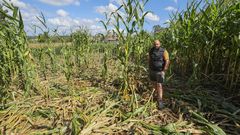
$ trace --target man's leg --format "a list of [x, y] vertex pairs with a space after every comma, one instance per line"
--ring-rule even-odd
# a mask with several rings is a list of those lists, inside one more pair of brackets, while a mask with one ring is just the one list
[[158, 91], [157, 82], [153, 82], [152, 85], [154, 89], [154, 100], [158, 101], [159, 96], [158, 95]]
[[157, 93], [158, 101], [162, 101], [163, 97], [163, 93], [162, 84], [160, 83], [156, 83], [155, 85], [155, 89]]
[[161, 83], [157, 83], [157, 87], [158, 99], [160, 101], [162, 101], [163, 97], [163, 93], [162, 84]]
[[163, 101], [163, 93], [162, 84], [160, 83], [156, 83], [156, 88], [158, 96], [158, 108], [161, 109], [164, 107], [163, 103], [162, 99]]

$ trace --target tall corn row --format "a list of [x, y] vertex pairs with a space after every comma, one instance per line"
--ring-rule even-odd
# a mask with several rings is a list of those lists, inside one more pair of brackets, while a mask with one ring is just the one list
[[88, 30], [81, 29], [80, 30], [76, 32], [72, 35], [73, 43], [73, 50], [72, 50], [74, 53], [75, 60], [75, 64], [78, 68], [79, 71], [83, 69], [82, 68], [81, 66], [84, 65], [82, 64], [87, 65], [87, 61], [86, 56], [87, 58], [86, 54], [90, 52], [90, 36], [88, 32], [86, 31]]
[[50, 63], [51, 69], [52, 72], [56, 72], [56, 68], [55, 57], [54, 51], [50, 48], [51, 42], [51, 38], [49, 32], [50, 34], [50, 28], [48, 28], [46, 20], [43, 14], [40, 15], [42, 16], [37, 17], [38, 21], [41, 23], [41, 26], [39, 26], [35, 25], [35, 31], [38, 27], [43, 34], [42, 38], [40, 35], [40, 38], [44, 40], [44, 45], [46, 45], [46, 47], [40, 47], [40, 48], [36, 50], [37, 55], [40, 65], [40, 70], [42, 73], [45, 80], [47, 79], [48, 63], [47, 63], [49, 59]]
[[[214, 83], [216, 79], [217, 80], [221, 81], [222, 86], [229, 89], [236, 89], [239, 82], [239, 76], [240, 72], [239, 67], [240, 64], [239, 43], [240, 10], [239, 11], [240, 2], [236, 0], [226, 2], [222, 0], [215, 1], [207, 1], [204, 3], [195, 1], [188, 5], [187, 10], [173, 15], [171, 20], [170, 25], [164, 37], [166, 43], [170, 45], [171, 52], [175, 52], [173, 55], [177, 62], [177, 66], [181, 73], [192, 73], [191, 79], [201, 79], [206, 78], [212, 80]], [[203, 8], [199, 7], [204, 4]]]
[[149, 49], [152, 45], [152, 42], [154, 38], [151, 34], [145, 31], [140, 32], [135, 38], [135, 42], [134, 40], [135, 43], [133, 51], [133, 61], [134, 61], [136, 65], [141, 66], [146, 66], [146, 54], [148, 53]]
[[8, 97], [7, 96], [8, 91], [6, 89], [10, 86], [12, 82], [14, 82], [18, 80], [18, 86], [25, 91], [29, 91], [32, 85], [33, 77], [33, 69], [30, 57], [30, 50], [29, 50], [26, 38], [26, 34], [24, 31], [24, 26], [21, 14], [18, 8], [4, 1], [3, 3], [4, 7], [5, 8], [9, 11], [11, 12], [8, 13], [4, 11], [4, 10], [0, 8], [0, 19], [1, 17], [0, 27], [1, 31], [0, 32], [0, 62], [0, 92], [1, 96], [0, 100], [5, 100], [3, 99]]
[[72, 54], [73, 51], [71, 47], [67, 46], [66, 45], [63, 49], [62, 47], [61, 53], [63, 54], [64, 60], [63, 64], [62, 66], [65, 77], [67, 80], [69, 82], [73, 74], [73, 70], [74, 64]]
[[102, 59], [103, 62], [102, 73], [101, 75], [104, 80], [106, 81], [107, 77], [108, 69], [107, 62], [109, 54], [108, 50], [106, 49], [105, 48], [104, 52], [105, 50], [104, 55]]
[[[119, 40], [118, 53], [118, 58], [120, 61], [122, 65], [122, 88], [123, 96], [128, 99], [128, 95], [131, 91], [133, 95], [135, 93], [133, 89], [130, 89], [130, 80], [129, 76], [130, 72], [130, 68], [131, 62], [130, 63], [131, 56], [135, 51], [133, 50], [137, 49], [138, 45], [134, 39], [136, 37], [143, 31], [143, 27], [145, 20], [145, 16], [150, 12], [145, 12], [143, 7], [147, 4], [148, 0], [126, 0], [128, 1], [123, 1], [121, 6], [114, 12], [111, 13], [109, 18], [108, 19], [104, 24], [103, 20], [102, 22], [106, 29], [107, 27], [108, 29], [107, 25], [109, 25], [113, 27], [114, 31], [117, 35]], [[139, 50], [141, 49], [140, 47]]]
[[88, 64], [87, 58], [86, 54], [90, 53], [90, 37], [88, 32], [87, 31], [87, 30], [81, 28], [80, 30], [72, 34], [71, 37], [73, 42], [72, 43], [70, 46], [65, 44], [63, 48], [61, 50], [61, 54], [62, 54], [64, 58], [62, 68], [66, 78], [68, 82], [69, 82], [74, 73], [81, 73], [82, 70], [84, 70], [84, 66], [87, 66]]

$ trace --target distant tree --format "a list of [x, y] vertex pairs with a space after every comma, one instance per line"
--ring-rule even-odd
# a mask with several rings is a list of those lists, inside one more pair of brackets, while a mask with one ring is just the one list
[[43, 43], [47, 42], [49, 40], [49, 36], [48, 32], [44, 32], [43, 34], [39, 34], [38, 37], [38, 42]]
[[100, 42], [98, 41], [103, 42], [105, 37], [104, 38], [104, 34], [100, 33], [99, 33], [95, 35], [95, 41]]
[[153, 33], [156, 34], [161, 32], [164, 28], [163, 28], [159, 25], [154, 25], [153, 28]]

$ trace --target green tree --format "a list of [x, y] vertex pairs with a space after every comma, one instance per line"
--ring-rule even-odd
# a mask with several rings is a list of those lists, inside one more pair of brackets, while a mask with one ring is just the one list
[[38, 42], [43, 43], [47, 42], [48, 38], [49, 40], [49, 36], [48, 32], [44, 32], [43, 34], [39, 34], [38, 37]]
[[99, 33], [95, 35], [95, 40], [98, 42], [103, 42], [105, 37], [104, 34], [100, 33]]
[[163, 31], [165, 29], [163, 28], [159, 25], [154, 25], [153, 28], [153, 33], [154, 35]]

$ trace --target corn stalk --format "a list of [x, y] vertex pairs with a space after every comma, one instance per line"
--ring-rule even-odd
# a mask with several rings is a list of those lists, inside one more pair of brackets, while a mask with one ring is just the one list
[[88, 65], [86, 53], [87, 55], [90, 51], [90, 36], [87, 30], [82, 28], [81, 29], [72, 34], [73, 44], [72, 42], [73, 47], [72, 49], [74, 50], [72, 50], [74, 53], [75, 61], [75, 65], [76, 65], [79, 72], [81, 72], [83, 69], [83, 65]]
[[117, 34], [119, 40], [118, 53], [118, 59], [120, 60], [122, 67], [122, 77], [121, 75], [122, 81], [122, 92], [125, 99], [129, 99], [130, 90], [134, 96], [134, 92], [133, 88], [131, 91], [129, 84], [130, 84], [130, 80], [129, 76], [130, 72], [130, 58], [132, 53], [133, 55], [135, 47], [137, 44], [135, 43], [134, 36], [138, 36], [143, 30], [143, 26], [145, 21], [145, 17], [149, 12], [150, 11], [145, 12], [143, 7], [147, 4], [148, 0], [140, 0], [142, 1], [134, 0], [126, 0], [128, 1], [123, 1], [121, 6], [115, 11], [110, 14], [106, 22], [101, 21], [107, 30], [108, 26], [113, 27], [114, 32]]
[[[0, 19], [1, 17], [0, 27], [1, 31], [0, 32], [0, 51], [1, 49], [0, 56], [0, 91], [1, 97], [5, 97], [0, 99], [1, 104], [2, 103], [6, 101], [6, 99], [10, 97], [9, 92], [7, 89], [12, 83], [13, 82], [17, 82], [16, 84], [27, 94], [33, 85], [33, 78], [34, 72], [33, 67], [31, 62], [31, 58], [30, 51], [28, 47], [26, 36], [26, 34], [24, 30], [24, 26], [21, 13], [18, 8], [9, 3], [4, 0], [3, 2], [3, 6], [6, 10], [4, 11], [1, 7], [0, 10]], [[7, 11], [11, 11], [9, 13], [5, 12]]]
[[169, 50], [175, 53], [173, 57], [176, 61], [175, 67], [181, 74], [186, 75], [186, 74], [190, 75], [190, 80], [210, 80], [217, 80], [226, 89], [230, 90], [234, 93], [238, 91], [235, 90], [239, 87], [239, 79], [237, 79], [240, 72], [236, 65], [240, 65], [239, 44], [239, 27], [240, 23], [239, 16], [239, 9], [240, 5], [239, 1], [234, 0], [230, 2], [226, 2], [222, 0], [215, 1], [194, 1], [188, 5], [187, 9], [181, 12], [172, 15], [169, 28], [167, 28], [165, 33], [163, 36], [164, 43], [170, 45]]

